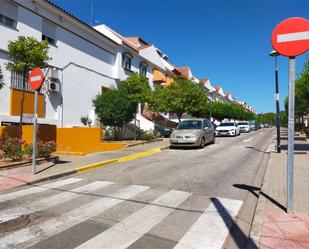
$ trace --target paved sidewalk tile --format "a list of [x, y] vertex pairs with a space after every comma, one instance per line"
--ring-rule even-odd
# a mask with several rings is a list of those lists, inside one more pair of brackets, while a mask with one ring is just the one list
[[309, 215], [302, 213], [289, 214], [282, 212], [270, 212], [265, 216], [262, 232], [260, 243], [260, 249], [276, 249], [280, 248], [299, 249], [309, 249]]
[[285, 134], [286, 129], [282, 129], [281, 138], [281, 153], [271, 153], [264, 179], [252, 227], [250, 237], [255, 240], [255, 244], [252, 248], [274, 249], [281, 248], [296, 249], [309, 248], [309, 197], [308, 193], [309, 185], [309, 140], [303, 135], [297, 134], [295, 141], [294, 168], [294, 187], [293, 214], [286, 214], [287, 182], [287, 133]]

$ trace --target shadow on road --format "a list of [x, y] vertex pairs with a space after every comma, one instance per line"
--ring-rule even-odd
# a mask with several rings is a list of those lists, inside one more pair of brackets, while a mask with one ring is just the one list
[[269, 152], [264, 151], [251, 146], [246, 146], [248, 147], [244, 147], [246, 148], [254, 150], [260, 152], [264, 153], [269, 154]]
[[58, 165], [60, 164], [64, 164], [69, 163], [72, 161], [60, 160], [56, 160], [53, 162], [54, 163], [50, 165], [39, 170], [37, 170], [36, 174], [40, 173], [48, 169]]
[[232, 237], [238, 248], [246, 248], [246, 245], [249, 244], [251, 245], [250, 249], [258, 249], [254, 242], [250, 237], [248, 238], [236, 223], [225, 208], [217, 198], [210, 198], [212, 202], [216, 208], [222, 219], [226, 225], [226, 226], [230, 228], [230, 236]]
[[244, 184], [233, 184], [233, 187], [240, 189], [249, 191], [252, 194], [257, 198], [259, 197], [259, 193], [261, 195], [270, 201], [285, 212], [287, 211], [286, 207], [284, 206], [280, 203], [262, 191], [261, 190], [261, 189], [257, 187]]

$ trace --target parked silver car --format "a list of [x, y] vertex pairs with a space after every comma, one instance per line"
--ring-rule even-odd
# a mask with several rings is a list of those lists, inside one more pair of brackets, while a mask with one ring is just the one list
[[211, 122], [207, 119], [191, 119], [189, 120], [185, 120], [179, 123], [175, 130], [171, 133], [170, 139], [171, 147], [199, 147], [203, 148], [206, 144], [211, 143], [215, 143], [214, 127]]

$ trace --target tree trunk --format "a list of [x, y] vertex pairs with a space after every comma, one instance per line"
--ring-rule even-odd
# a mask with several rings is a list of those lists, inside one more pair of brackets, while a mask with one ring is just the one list
[[19, 135], [21, 139], [22, 137], [22, 125], [23, 121], [22, 120], [23, 116], [24, 104], [25, 93], [26, 79], [26, 73], [27, 73], [25, 69], [24, 68], [23, 75], [23, 86], [22, 93], [20, 113], [20, 121], [19, 125], [20, 129], [19, 130]]

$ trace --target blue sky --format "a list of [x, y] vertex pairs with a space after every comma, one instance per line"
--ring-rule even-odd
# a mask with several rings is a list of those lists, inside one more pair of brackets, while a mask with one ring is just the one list
[[[172, 1], [121, 1], [117, 0], [111, 1], [93, 0], [93, 17], [97, 24], [105, 24], [124, 36], [139, 36], [148, 42], [153, 44], [167, 54], [171, 63], [178, 66], [189, 65], [195, 77], [202, 78], [208, 77], [213, 85], [221, 85], [226, 92], [231, 92], [233, 96], [250, 104], [259, 112], [275, 111], [274, 94], [274, 59], [267, 55], [272, 50], [270, 39], [272, 31], [278, 23], [289, 17], [297, 16], [307, 18], [309, 14], [309, 0], [305, 1], [201, 1], [178, 0]], [[54, 2], [86, 22], [90, 24], [91, 0], [54, 0]], [[279, 85], [281, 108], [283, 108], [283, 100], [288, 91], [288, 59], [281, 56], [278, 60], [279, 66]], [[309, 57], [309, 52], [296, 58], [296, 73], [301, 72], [305, 59]]]

